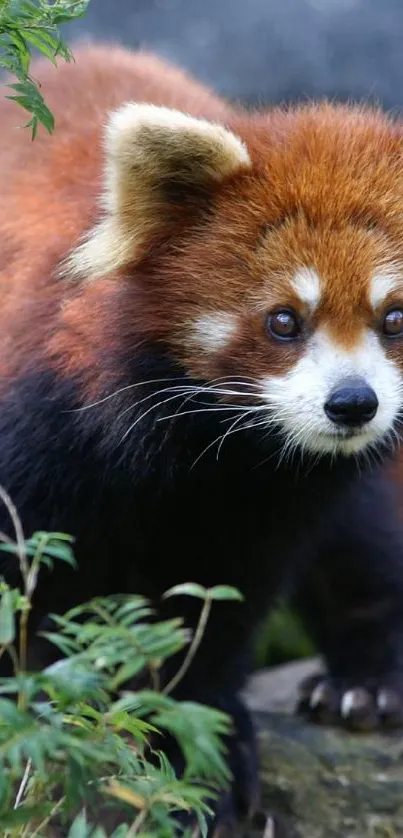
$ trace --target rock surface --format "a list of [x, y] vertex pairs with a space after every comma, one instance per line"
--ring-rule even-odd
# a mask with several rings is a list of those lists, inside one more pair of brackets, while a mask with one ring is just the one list
[[[266, 812], [275, 813], [275, 820], [268, 819], [264, 838], [403, 838], [403, 733], [353, 735], [342, 730], [323, 728], [310, 724], [292, 714], [299, 681], [307, 674], [317, 669], [317, 663], [311, 661], [287, 665], [253, 677], [247, 691], [247, 700], [254, 714], [259, 732], [262, 771], [263, 805]], [[255, 836], [264, 834], [261, 830]]]

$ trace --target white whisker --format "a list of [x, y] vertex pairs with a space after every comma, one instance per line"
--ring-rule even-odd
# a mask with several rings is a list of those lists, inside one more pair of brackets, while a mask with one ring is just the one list
[[131, 432], [135, 426], [151, 412], [157, 408], [169, 402], [178, 397], [178, 393], [174, 395], [153, 405], [150, 407], [135, 420], [125, 432], [123, 436], [120, 441], [120, 445], [124, 441]]
[[216, 460], [218, 461], [221, 450], [226, 438], [231, 435], [234, 431], [234, 429], [239, 430], [244, 430], [244, 427], [240, 428], [236, 428], [236, 425], [247, 417], [243, 414], [238, 416], [226, 431], [222, 437], [217, 449]]
[[[169, 377], [146, 380], [129, 384], [121, 387], [109, 394], [91, 403], [66, 411], [71, 413], [82, 412], [98, 406], [119, 395], [129, 390], [139, 387], [147, 386], [153, 384], [159, 384], [169, 382], [183, 382], [185, 379], [180, 375], [175, 377]], [[236, 380], [236, 376], [228, 381], [225, 377], [221, 376], [206, 382], [205, 385], [196, 385], [199, 388], [204, 391], [209, 390], [213, 393], [215, 385], [220, 383], [224, 386], [237, 386], [240, 382]], [[257, 383], [245, 381], [240, 375], [240, 379], [243, 387], [258, 387]], [[183, 384], [177, 386], [193, 388], [195, 385], [191, 385]], [[245, 395], [245, 393], [237, 393], [237, 395]]]
[[151, 380], [142, 382], [138, 382], [123, 386], [112, 393], [107, 395], [96, 401], [68, 411], [65, 411], [73, 413], [86, 411], [103, 403], [119, 395], [124, 392], [137, 387], [146, 386], [150, 384], [163, 383], [170, 380], [175, 381], [180, 380], [178, 377], [169, 379], [165, 378]]
[[[243, 411], [247, 413], [251, 412], [251, 408], [243, 407], [229, 404], [224, 406], [211, 406], [204, 408], [198, 407], [193, 410], [188, 410], [181, 412], [176, 412], [167, 416], [159, 417], [158, 421], [160, 422], [168, 420], [168, 419], [177, 418], [188, 415], [195, 415], [200, 413], [215, 412], [239, 411]], [[230, 420], [234, 417], [230, 417], [228, 421], [232, 421]]]

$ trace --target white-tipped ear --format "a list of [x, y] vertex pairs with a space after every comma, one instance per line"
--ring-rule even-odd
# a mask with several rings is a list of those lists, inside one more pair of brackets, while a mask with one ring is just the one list
[[187, 199], [192, 198], [193, 204], [213, 186], [240, 169], [251, 165], [248, 151], [240, 138], [222, 126], [189, 116], [176, 110], [144, 104], [128, 103], [111, 115], [106, 132], [106, 178], [104, 200], [105, 218], [91, 233], [87, 240], [76, 249], [69, 260], [69, 271], [78, 276], [101, 276], [135, 259], [152, 233], [176, 207], [186, 204]]

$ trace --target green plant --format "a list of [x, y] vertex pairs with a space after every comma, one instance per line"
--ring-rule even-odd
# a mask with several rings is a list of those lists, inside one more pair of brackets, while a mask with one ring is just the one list
[[14, 92], [8, 98], [15, 101], [32, 115], [27, 124], [31, 129], [34, 139], [39, 122], [51, 133], [54, 128], [54, 117], [46, 105], [38, 84], [30, 75], [30, 67], [32, 48], [36, 49], [55, 64], [58, 56], [70, 62], [72, 54], [60, 35], [59, 26], [81, 16], [86, 12], [90, 0], [14, 0], [0, 0], [0, 67], [15, 76], [17, 81], [7, 86]]
[[[63, 534], [40, 532], [25, 540], [16, 510], [7, 494], [0, 488], [0, 499], [6, 504], [15, 528], [14, 540], [1, 533], [1, 548], [17, 556], [23, 586], [13, 589], [3, 581], [0, 587], [0, 656], [9, 655], [14, 671], [12, 677], [0, 679], [0, 825], [3, 838], [43, 838], [55, 835], [55, 828], [71, 838], [105, 838], [107, 832], [98, 813], [119, 808], [119, 826], [112, 831], [114, 838], [138, 836], [142, 838], [170, 838], [174, 835], [176, 810], [192, 811], [198, 830], [183, 832], [188, 836], [206, 833], [206, 815], [219, 787], [225, 787], [229, 780], [223, 738], [230, 732], [230, 719], [218, 710], [191, 702], [177, 702], [170, 694], [195, 656], [214, 600], [241, 599], [239, 592], [224, 586], [206, 589], [194, 584], [178, 585], [164, 596], [192, 595], [201, 599], [201, 614], [193, 639], [180, 618], [156, 622], [149, 602], [141, 596], [101, 597], [54, 618], [55, 630], [45, 636], [63, 652], [63, 659], [36, 673], [26, 671], [28, 617], [43, 564], [51, 570], [55, 559], [74, 564], [70, 537]], [[175, 737], [185, 757], [185, 770], [179, 778], [158, 745], [164, 732]], [[162, 683], [161, 672], [164, 661], [188, 647], [178, 674], [167, 685]], [[128, 679], [142, 675], [145, 686], [116, 695]]]

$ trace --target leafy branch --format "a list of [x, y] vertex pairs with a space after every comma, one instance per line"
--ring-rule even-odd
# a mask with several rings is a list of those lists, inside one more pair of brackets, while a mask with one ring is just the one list
[[[38, 532], [26, 540], [15, 506], [0, 486], [0, 498], [8, 509], [16, 537], [0, 533], [1, 549], [14, 555], [19, 563], [22, 588], [10, 588], [5, 581], [0, 583], [0, 654], [10, 654], [14, 672], [10, 678], [0, 678], [0, 824], [5, 838], [47, 838], [60, 821], [70, 825], [68, 838], [108, 838], [104, 827], [99, 825], [99, 813], [118, 807], [120, 825], [110, 838], [173, 838], [177, 833], [176, 811], [181, 810], [191, 812], [195, 827], [182, 833], [187, 838], [206, 835], [206, 817], [219, 788], [225, 787], [230, 779], [225, 757], [225, 738], [231, 730], [231, 720], [221, 711], [189, 701], [178, 702], [169, 694], [182, 678], [197, 653], [214, 600], [240, 600], [239, 592], [223, 585], [208, 589], [189, 583], [173, 587], [165, 596], [190, 595], [202, 600], [200, 616], [193, 637], [180, 618], [156, 621], [151, 604], [142, 596], [100, 597], [53, 618], [57, 630], [44, 634], [63, 654], [64, 658], [36, 673], [26, 672], [29, 615], [43, 565], [51, 570], [56, 559], [74, 565], [70, 538], [62, 533]], [[165, 733], [175, 737], [184, 756], [185, 768], [180, 778], [157, 744]], [[180, 651], [185, 656], [182, 665], [166, 688], [157, 689], [165, 662]], [[143, 688], [127, 689], [128, 681], [141, 677]]]
[[30, 76], [30, 67], [33, 49], [37, 50], [55, 64], [59, 56], [68, 61], [72, 61], [72, 54], [61, 36], [59, 26], [84, 15], [87, 9], [89, 0], [17, 0], [0, 0], [0, 67], [15, 76], [17, 81], [7, 85], [14, 92], [8, 98], [16, 102], [32, 115], [26, 127], [30, 127], [34, 139], [40, 122], [50, 133], [54, 128], [54, 118], [46, 104], [40, 90], [40, 85]]

